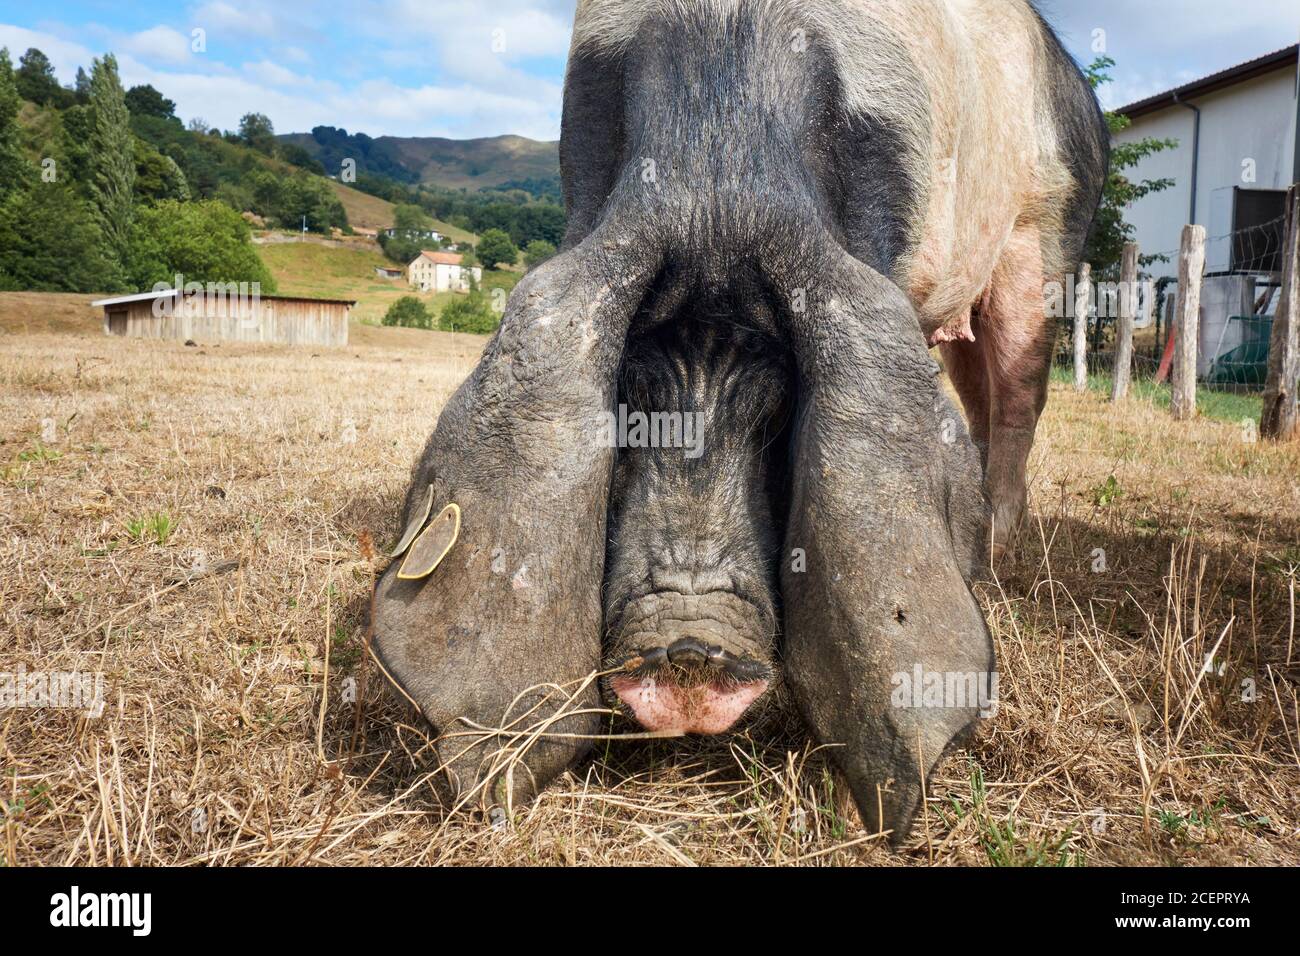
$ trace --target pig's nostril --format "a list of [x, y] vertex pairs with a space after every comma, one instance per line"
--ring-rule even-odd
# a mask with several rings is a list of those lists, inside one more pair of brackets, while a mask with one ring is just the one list
[[640, 650], [625, 658], [620, 668], [637, 673], [649, 673], [661, 667], [668, 662], [667, 650], [662, 647], [654, 647]]
[[678, 640], [668, 647], [668, 659], [676, 666], [702, 666], [709, 660], [709, 648], [696, 638], [686, 637]]
[[768, 681], [771, 677], [771, 671], [766, 665], [756, 660], [735, 658], [728, 655], [725, 661], [725, 669], [732, 679], [740, 683], [750, 683], [760, 681]]
[[690, 675], [692, 679], [707, 682], [712, 679], [722, 678], [742, 684], [770, 681], [772, 675], [770, 667], [762, 661], [747, 657], [737, 657], [717, 645], [711, 645], [698, 638], [690, 636], [678, 639], [668, 646], [646, 647], [625, 656], [617, 668], [634, 677], [649, 677], [660, 673], [670, 667], [676, 671], [671, 680], [681, 680]]

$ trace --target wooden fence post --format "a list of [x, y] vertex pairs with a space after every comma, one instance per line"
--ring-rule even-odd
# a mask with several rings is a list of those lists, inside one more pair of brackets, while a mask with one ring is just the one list
[[1167, 339], [1170, 332], [1174, 327], [1176, 319], [1177, 300], [1177, 296], [1176, 292], [1167, 296], [1165, 305], [1164, 328], [1164, 339]]
[[1139, 248], [1137, 244], [1130, 242], [1123, 246], [1120, 280], [1118, 332], [1111, 401], [1116, 402], [1126, 397], [1130, 382], [1133, 353], [1133, 340], [1137, 295]]
[[1091, 267], [1089, 263], [1082, 263], [1079, 268], [1075, 296], [1075, 303], [1073, 337], [1074, 389], [1079, 392], [1087, 391], [1086, 337], [1089, 309]]
[[1171, 411], [1175, 420], [1190, 420], [1196, 416], [1196, 364], [1198, 347], [1200, 292], [1205, 259], [1205, 227], [1198, 225], [1188, 225], [1183, 228], [1180, 246], [1178, 282], [1178, 307], [1176, 315], [1176, 338], [1172, 374], [1172, 392]]
[[1288, 440], [1300, 434], [1300, 413], [1297, 402], [1297, 381], [1300, 377], [1300, 186], [1292, 185], [1288, 191], [1285, 236], [1282, 252], [1281, 293], [1272, 328], [1266, 381], [1260, 427], [1260, 435], [1277, 440]]

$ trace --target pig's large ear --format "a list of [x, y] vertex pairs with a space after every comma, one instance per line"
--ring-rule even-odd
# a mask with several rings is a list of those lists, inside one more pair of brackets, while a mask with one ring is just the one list
[[441, 734], [435, 746], [453, 793], [476, 807], [500, 806], [531, 795], [581, 755], [599, 724], [599, 697], [592, 676], [600, 662], [601, 602], [607, 499], [615, 451], [603, 435], [631, 314], [642, 293], [645, 273], [621, 246], [592, 238], [536, 269], [520, 282], [479, 365], [447, 404], [417, 466], [405, 505], [401, 552], [377, 584], [373, 606], [373, 646], [380, 666]]
[[864, 822], [873, 830], [889, 830], [894, 844], [908, 835], [932, 767], [991, 704], [993, 654], [987, 626], [968, 585], [987, 519], [978, 455], [952, 405], [941, 392], [936, 363], [929, 356], [913, 310], [896, 286], [845, 254], [835, 257], [828, 275], [800, 314], [791, 314], [792, 339], [800, 369], [799, 412], [794, 438], [792, 497], [782, 581], [785, 612], [785, 663], [789, 685], [807, 723], [845, 774]]

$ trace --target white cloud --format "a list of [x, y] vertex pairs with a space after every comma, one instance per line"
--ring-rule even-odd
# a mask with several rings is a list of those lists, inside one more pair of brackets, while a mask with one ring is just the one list
[[382, 18], [391, 22], [401, 23], [406, 35], [418, 35], [420, 42], [432, 42], [444, 51], [467, 49], [494, 57], [510, 59], [544, 56], [562, 56], [567, 53], [573, 16], [562, 16], [528, 0], [499, 0], [487, 7], [477, 0], [449, 0], [433, 5], [423, 0], [396, 0]]
[[[354, 0], [347, 13], [343, 53], [339, 46], [338, 12], [296, 0], [271, 5], [259, 0], [209, 0], [197, 3], [170, 26], [164, 24], [132, 35], [94, 24], [50, 29], [83, 40], [81, 44], [58, 38], [54, 33], [0, 26], [1, 41], [19, 49], [37, 45], [49, 53], [61, 80], [70, 82], [78, 66], [90, 66], [93, 45], [117, 52], [124, 84], [150, 83], [176, 102], [178, 114], [185, 118], [200, 115], [222, 128], [235, 128], [241, 115], [254, 109], [270, 116], [280, 132], [309, 130], [315, 124], [340, 126], [372, 135], [485, 136], [510, 132], [546, 140], [558, 136], [562, 88], [557, 79], [538, 76], [526, 67], [537, 57], [562, 60], [567, 53], [574, 0], [497, 0], [488, 11], [478, 0]], [[206, 31], [207, 54], [191, 53], [189, 29], [197, 27]], [[355, 35], [364, 56], [348, 57], [347, 38]], [[328, 62], [327, 79], [298, 72], [313, 62], [319, 77]]]
[[[1044, 0], [1039, 7], [1077, 58], [1086, 62], [1102, 52], [1117, 60], [1116, 77], [1141, 72], [1201, 76], [1297, 42], [1300, 37], [1300, 4], [1281, 4], [1276, 0], [1181, 0], [1159, 3], [1135, 3], [1130, 0], [1095, 0], [1085, 5], [1066, 0]], [[1103, 50], [1094, 48], [1095, 31], [1102, 31]]]
[[[385, 80], [362, 83], [356, 93], [363, 102], [368, 122], [339, 123], [350, 130], [361, 129], [375, 135], [374, 128], [397, 135], [432, 136], [489, 136], [509, 132], [540, 139], [552, 138], [558, 122], [558, 96], [553, 99], [543, 91], [530, 90], [528, 95], [508, 95], [488, 92], [468, 86], [423, 86], [415, 89], [400, 87]], [[349, 111], [348, 103], [340, 101], [332, 106], [341, 116]]]
[[119, 38], [114, 45], [116, 51], [124, 52], [153, 61], [159, 61], [170, 64], [186, 64], [191, 58], [191, 36], [183, 34], [165, 25], [159, 25], [144, 31]]
[[278, 21], [265, 4], [235, 4], [221, 0], [215, 0], [198, 6], [191, 15], [194, 24], [211, 32], [222, 31], [249, 36], [272, 37], [277, 33]]
[[314, 82], [308, 77], [301, 76], [278, 64], [264, 60], [256, 63], [245, 63], [242, 67], [243, 72], [259, 82], [274, 86], [291, 86], [300, 87], [310, 85]]
[[49, 58], [57, 77], [64, 83], [72, 84], [78, 67], [84, 67], [89, 71], [93, 54], [82, 45], [61, 39], [50, 34], [0, 23], [0, 47], [7, 47], [15, 65], [26, 50], [32, 47], [40, 48]]
[[[390, 0], [381, 14], [372, 19], [371, 35], [380, 43], [389, 42], [381, 57], [392, 67], [408, 67], [434, 59], [441, 73], [484, 89], [504, 94], [516, 93], [537, 84], [536, 78], [519, 67], [521, 61], [542, 57], [564, 58], [567, 54], [572, 24], [572, 6], [563, 2], [546, 4], [535, 0], [499, 0], [486, 10], [478, 0], [446, 0], [435, 5], [421, 0]], [[392, 30], [383, 29], [394, 22], [404, 25], [399, 42], [393, 42]], [[558, 92], [557, 83], [548, 85]]]

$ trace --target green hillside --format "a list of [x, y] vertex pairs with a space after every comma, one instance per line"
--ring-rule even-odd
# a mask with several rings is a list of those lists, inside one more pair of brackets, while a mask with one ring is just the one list
[[332, 179], [329, 184], [342, 204], [347, 215], [349, 224], [355, 228], [383, 229], [392, 227], [394, 219], [394, 204], [384, 199], [361, 192]]
[[[458, 297], [455, 293], [425, 294], [411, 289], [404, 280], [387, 280], [376, 277], [375, 268], [394, 264], [373, 248], [343, 248], [307, 241], [257, 246], [258, 253], [276, 281], [279, 294], [310, 297], [351, 299], [358, 302], [352, 313], [353, 320], [377, 324], [394, 301], [406, 295], [417, 295], [436, 315], [445, 304]], [[482, 286], [486, 290], [501, 288], [509, 292], [521, 277], [521, 273], [505, 270], [484, 271]]]
[[[366, 193], [334, 180], [329, 180], [329, 184], [337, 195], [347, 213], [349, 224], [355, 228], [386, 229], [394, 226], [395, 204], [388, 200]], [[478, 240], [477, 234], [436, 218], [430, 218], [431, 227], [453, 241], [477, 244]]]

